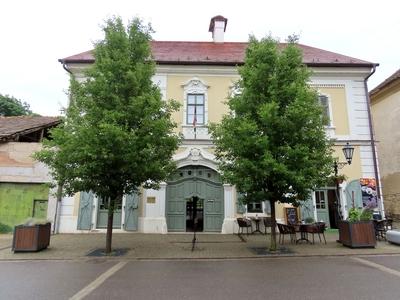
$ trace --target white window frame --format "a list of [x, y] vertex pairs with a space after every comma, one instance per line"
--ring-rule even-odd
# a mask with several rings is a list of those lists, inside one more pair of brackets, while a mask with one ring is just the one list
[[[187, 99], [187, 110], [189, 106], [199, 107], [202, 106], [203, 110], [202, 117], [203, 117], [203, 121], [200, 123], [198, 119], [196, 118], [197, 119], [196, 124], [196, 126], [202, 126], [206, 124], [205, 121], [205, 95], [203, 94], [195, 94], [189, 93], [188, 92], [187, 97], [191, 96], [195, 96], [196, 100], [199, 95], [203, 97], [203, 102], [200, 106], [200, 104], [197, 104], [197, 100], [195, 103], [196, 104], [189, 104]], [[191, 122], [188, 121], [189, 117], [189, 115], [187, 112], [186, 117], [186, 122], [188, 125], [193, 124], [193, 121]], [[195, 115], [201, 115], [199, 114], [195, 113], [197, 114]]]
[[320, 97], [322, 96], [327, 98], [327, 101], [329, 113], [329, 121], [327, 126], [326, 127], [330, 128], [334, 128], [333, 122], [333, 118], [332, 103], [331, 96], [327, 94], [323, 93], [322, 93], [318, 91], [318, 102], [320, 102]]
[[187, 98], [189, 94], [203, 94], [204, 96], [204, 123], [198, 126], [206, 126], [208, 122], [208, 93], [207, 93], [209, 86], [201, 79], [197, 77], [194, 77], [183, 84], [182, 83], [183, 91], [183, 119], [182, 117], [183, 122], [182, 126], [191, 126], [194, 124], [188, 124], [187, 121]]

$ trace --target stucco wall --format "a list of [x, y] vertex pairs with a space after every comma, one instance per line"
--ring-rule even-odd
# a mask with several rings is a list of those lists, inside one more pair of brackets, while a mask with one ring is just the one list
[[[197, 77], [203, 81], [208, 85], [207, 93], [208, 119], [209, 122], [219, 122], [224, 114], [228, 112], [227, 105], [224, 103], [228, 97], [230, 89], [237, 78], [230, 76], [218, 76], [202, 75]], [[167, 93], [167, 99], [174, 99], [182, 105], [179, 111], [173, 114], [173, 119], [179, 126], [186, 122], [183, 115], [184, 107], [184, 89], [182, 85], [195, 77], [196, 76], [168, 75], [167, 80], [168, 84], [166, 89]]]
[[47, 167], [45, 165], [34, 160], [32, 156], [35, 152], [41, 149], [41, 143], [36, 143], [9, 142], [0, 144], [0, 182], [49, 182], [50, 179]]
[[330, 103], [330, 107], [332, 116], [332, 124], [335, 129], [335, 135], [349, 135], [349, 125], [347, 107], [347, 102], [346, 98], [345, 87], [341, 85], [339, 85], [335, 87], [324, 87], [318, 88], [319, 93], [327, 96]]
[[380, 163], [380, 170], [383, 194], [385, 199], [385, 208], [387, 213], [394, 214], [400, 218], [400, 129], [400, 80], [396, 84], [376, 95], [371, 97], [372, 102], [372, 112], [377, 143], [378, 155]]

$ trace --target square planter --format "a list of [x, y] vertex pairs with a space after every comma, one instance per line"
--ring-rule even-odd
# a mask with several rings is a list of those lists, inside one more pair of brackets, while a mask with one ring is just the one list
[[367, 248], [369, 247], [374, 248], [376, 245], [376, 240], [374, 226], [372, 221], [360, 221], [356, 222], [342, 221], [338, 221], [339, 237], [339, 241], [345, 246], [352, 248]]
[[15, 252], [30, 252], [39, 251], [48, 247], [50, 240], [51, 227], [51, 223], [47, 223], [45, 224], [41, 224], [26, 226], [28, 225], [21, 225], [15, 226], [14, 231], [12, 249]]

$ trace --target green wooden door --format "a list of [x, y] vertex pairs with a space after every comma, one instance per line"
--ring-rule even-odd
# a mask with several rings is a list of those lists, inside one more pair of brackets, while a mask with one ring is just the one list
[[81, 192], [80, 195], [80, 199], [78, 216], [77, 227], [78, 230], [89, 230], [91, 229], [92, 221], [92, 211], [94, 194], [91, 192]]
[[204, 231], [221, 231], [223, 220], [224, 215], [223, 194], [223, 189], [222, 185], [215, 183], [204, 181], [197, 181], [197, 191], [200, 199], [204, 199]]
[[190, 166], [178, 170], [171, 176], [167, 186], [167, 195], [166, 212], [168, 231], [186, 231], [186, 203], [193, 197], [198, 197], [203, 204], [204, 208], [204, 231], [221, 231], [224, 216], [223, 193], [223, 188], [221, 178], [217, 172], [208, 168], [199, 166]]
[[124, 229], [130, 231], [137, 231], [138, 229], [138, 215], [139, 199], [139, 195], [137, 194], [129, 194], [131, 195], [126, 195], [125, 210], [125, 212]]
[[323, 221], [327, 225], [325, 226], [330, 227], [329, 211], [328, 202], [328, 195], [327, 190], [316, 190], [315, 193], [316, 208], [317, 216], [318, 221]]
[[[98, 201], [97, 222], [97, 228], [107, 228], [108, 218], [108, 209], [109, 205], [107, 200], [105, 199], [99, 198]], [[122, 207], [122, 203], [116, 203], [115, 206], [113, 218], [113, 228], [121, 228]]]
[[186, 209], [185, 188], [188, 192], [189, 182], [183, 182], [181, 183], [168, 185], [167, 188], [167, 206], [166, 204], [167, 221], [168, 231], [186, 231]]

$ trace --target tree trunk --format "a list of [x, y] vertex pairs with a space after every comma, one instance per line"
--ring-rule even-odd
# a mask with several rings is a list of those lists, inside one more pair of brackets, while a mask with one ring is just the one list
[[270, 200], [271, 210], [271, 218], [272, 222], [271, 229], [271, 236], [270, 251], [275, 251], [277, 250], [276, 237], [276, 221], [275, 206], [275, 202], [274, 200]]
[[106, 238], [106, 247], [105, 252], [108, 256], [111, 252], [112, 248], [112, 239], [113, 221], [113, 217], [115, 202], [116, 199], [111, 199], [109, 200], [108, 215], [107, 229]]

